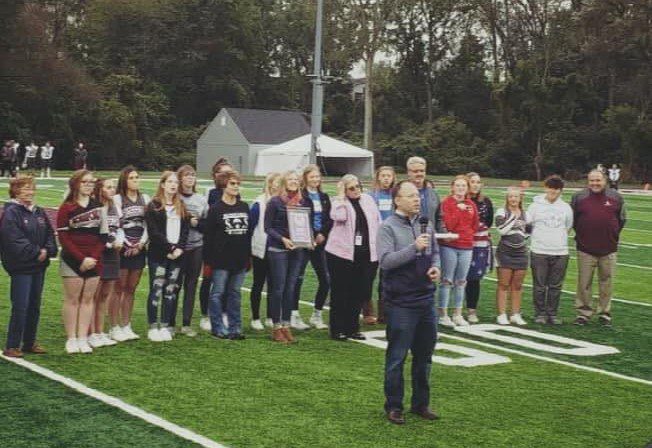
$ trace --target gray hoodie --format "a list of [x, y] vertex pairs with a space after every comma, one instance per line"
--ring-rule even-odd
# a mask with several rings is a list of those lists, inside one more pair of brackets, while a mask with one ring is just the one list
[[568, 231], [572, 228], [573, 222], [573, 213], [569, 204], [564, 201], [559, 197], [555, 202], [551, 203], [545, 198], [545, 195], [537, 195], [529, 206], [526, 214], [527, 222], [532, 225], [531, 242], [530, 250], [533, 253], [545, 255], [568, 255]]

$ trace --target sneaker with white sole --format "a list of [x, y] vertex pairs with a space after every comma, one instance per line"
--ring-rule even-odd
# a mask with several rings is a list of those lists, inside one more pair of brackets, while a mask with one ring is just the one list
[[150, 328], [148, 331], [147, 336], [150, 341], [155, 342], [159, 342], [161, 341], [160, 330], [157, 328]]
[[516, 325], [521, 326], [527, 325], [527, 323], [522, 317], [520, 313], [515, 313], [510, 316], [510, 322]]
[[89, 354], [93, 352], [93, 348], [89, 345], [88, 340], [87, 338], [82, 338], [78, 339], [79, 352], [85, 354]]
[[476, 313], [469, 313], [467, 317], [467, 322], [470, 324], [475, 324], [479, 323], [479, 319]]
[[321, 314], [312, 313], [314, 314], [311, 316], [309, 321], [311, 325], [317, 329], [327, 329], [328, 325], [324, 324], [323, 319]]
[[256, 319], [251, 321], [250, 326], [253, 330], [260, 331], [264, 330], [264, 327], [260, 319]]
[[469, 326], [469, 324], [464, 318], [462, 315], [454, 315], [452, 319], [453, 323], [457, 326]]
[[269, 328], [273, 328], [274, 326], [273, 320], [271, 318], [267, 318], [264, 323], [265, 327]]
[[444, 314], [444, 315], [439, 317], [439, 324], [446, 327], [455, 327], [455, 324], [448, 315]]
[[114, 326], [109, 332], [109, 337], [115, 341], [120, 342], [124, 342], [128, 340], [127, 336], [123, 333], [122, 327], [118, 326]]
[[122, 328], [123, 333], [127, 338], [127, 340], [136, 340], [140, 338], [140, 336], [133, 331], [130, 323], [123, 327]]
[[504, 313], [499, 315], [498, 315], [496, 319], [496, 323], [499, 325], [509, 325], [509, 321], [506, 314]]
[[173, 339], [173, 335], [170, 331], [170, 327], [164, 327], [159, 330], [159, 333], [160, 341], [170, 341]]
[[197, 336], [197, 333], [189, 326], [183, 326], [181, 329], [180, 333], [189, 337], [193, 337]]
[[291, 316], [291, 320], [290, 324], [291, 328], [298, 330], [305, 330], [311, 327], [303, 322], [303, 321], [298, 311], [293, 311]]
[[210, 318], [206, 316], [202, 316], [200, 319], [200, 323], [199, 325], [201, 330], [207, 331], [210, 332], [211, 330], [211, 325]]
[[97, 348], [102, 347], [105, 345], [103, 340], [100, 336], [100, 334], [94, 333], [89, 336], [87, 341], [89, 345], [93, 348]]
[[109, 337], [106, 333], [100, 333], [99, 336], [103, 343], [103, 346], [110, 346], [117, 345], [117, 342]]
[[80, 352], [78, 342], [79, 341], [75, 338], [71, 338], [66, 341], [65, 347], [65, 351], [69, 354], [79, 353]]

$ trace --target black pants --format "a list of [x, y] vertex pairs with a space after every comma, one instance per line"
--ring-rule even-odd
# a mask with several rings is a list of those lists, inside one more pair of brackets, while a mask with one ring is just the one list
[[[201, 272], [202, 262], [202, 247], [185, 250], [181, 262], [181, 282], [184, 294], [183, 303], [183, 326], [190, 326], [192, 318], [198, 281]], [[175, 326], [176, 322], [176, 309], [170, 326]]]
[[467, 282], [465, 290], [466, 302], [468, 309], [476, 309], [479, 301], [480, 291], [480, 279], [472, 280], [467, 280]]
[[361, 311], [362, 303], [371, 296], [373, 283], [376, 273], [378, 263], [365, 260], [350, 261], [327, 253], [328, 268], [330, 273], [331, 283], [330, 334], [334, 336], [340, 333], [351, 335], [359, 332], [359, 316]]
[[15, 170], [14, 163], [11, 161], [4, 161], [0, 163], [1, 176], [4, 177], [5, 175], [10, 176], [14, 176], [15, 174]]
[[328, 270], [324, 245], [319, 245], [314, 250], [308, 251], [308, 255], [305, 259], [305, 263], [302, 268], [300, 275], [297, 280], [297, 284], [295, 292], [295, 297], [294, 310], [298, 310], [301, 291], [307, 265], [310, 261], [318, 280], [318, 288], [314, 300], [314, 307], [318, 310], [322, 310], [327, 298], [330, 288], [330, 276]]
[[[253, 278], [253, 282], [250, 295], [251, 310], [252, 314], [252, 319], [256, 320], [260, 319], [260, 308], [262, 293], [266, 280], [269, 282], [268, 278], [269, 274], [267, 258], [263, 259], [253, 256], [252, 258]], [[269, 305], [271, 301], [267, 300], [266, 318], [271, 318], [271, 314]]]

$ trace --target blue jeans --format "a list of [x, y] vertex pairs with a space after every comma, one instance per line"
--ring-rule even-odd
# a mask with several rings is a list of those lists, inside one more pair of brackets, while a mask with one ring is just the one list
[[330, 289], [331, 281], [327, 266], [326, 253], [324, 249], [324, 243], [307, 253], [305, 257], [295, 289], [295, 297], [294, 310], [298, 310], [301, 291], [307, 265], [311, 263], [318, 280], [318, 288], [315, 295], [314, 304], [315, 309], [322, 310], [327, 298]]
[[174, 260], [167, 259], [161, 262], [150, 259], [148, 264], [149, 268], [150, 289], [147, 308], [148, 320], [150, 326], [156, 324], [158, 315], [159, 307], [161, 308], [160, 317], [160, 326], [167, 327], [172, 321], [172, 316], [176, 309], [176, 303], [178, 299], [180, 276], [180, 266], [181, 258]]
[[472, 249], [459, 249], [441, 245], [440, 248], [440, 253], [442, 272], [439, 293], [439, 308], [448, 308], [451, 288], [454, 290], [454, 308], [461, 308], [464, 300], [464, 294], [468, 273], [472, 259], [473, 252]]
[[209, 314], [211, 321], [212, 333], [218, 335], [227, 335], [222, 319], [223, 307], [223, 298], [225, 298], [226, 311], [228, 319], [228, 334], [239, 334], [241, 331], [241, 288], [246, 274], [246, 270], [236, 271], [231, 271], [214, 269], [212, 275], [212, 286], [209, 298]]
[[429, 380], [437, 332], [434, 304], [431, 302], [428, 306], [420, 308], [407, 308], [385, 304], [386, 338], [388, 342], [385, 359], [385, 371], [384, 390], [386, 399], [385, 410], [403, 410], [404, 384], [403, 367], [409, 349], [412, 354], [412, 393], [411, 408], [418, 410], [429, 406], [430, 391]]
[[289, 324], [295, 298], [295, 294], [297, 283], [302, 267], [305, 266], [304, 260], [306, 256], [306, 249], [294, 249], [296, 250], [279, 252], [271, 251], [267, 251], [267, 256], [269, 264], [268, 291], [268, 299], [270, 303], [271, 316], [274, 324]]
[[40, 272], [32, 274], [20, 274], [11, 276], [11, 287], [10, 296], [12, 304], [11, 316], [8, 327], [6, 348], [10, 348], [21, 349], [21, 343], [24, 350], [31, 349], [35, 342], [38, 324], [39, 323], [41, 299], [44, 281], [45, 270], [41, 270]]

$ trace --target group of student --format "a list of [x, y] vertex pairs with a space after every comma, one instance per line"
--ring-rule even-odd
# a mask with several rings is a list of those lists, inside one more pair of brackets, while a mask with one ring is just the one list
[[41, 178], [51, 178], [51, 171], [55, 147], [48, 140], [43, 146], [39, 146], [33, 141], [21, 148], [20, 142], [8, 139], [0, 149], [0, 177], [14, 177], [21, 169], [34, 172], [40, 170]]
[[[377, 307], [372, 302], [372, 287], [378, 271], [380, 246], [389, 242], [377, 240], [382, 223], [395, 214], [397, 176], [392, 166], [377, 169], [372, 191], [365, 193], [359, 179], [350, 173], [340, 178], [333, 198], [323, 191], [320, 167], [311, 164], [300, 172], [272, 173], [266, 177], [263, 190], [250, 206], [241, 199], [241, 176], [222, 158], [213, 167], [214, 186], [205, 196], [197, 192], [197, 174], [190, 165], [162, 173], [152, 199], [141, 191], [139, 174], [134, 167], [123, 168], [117, 181], [97, 178], [87, 169], [76, 170], [68, 182], [68, 194], [58, 211], [56, 229], [61, 248], [59, 271], [64, 286], [63, 318], [67, 339], [64, 350], [69, 353], [89, 353], [97, 348], [139, 338], [131, 326], [135, 292], [146, 264], [149, 272], [149, 292], [147, 300], [148, 339], [155, 342], [170, 341], [175, 335], [178, 297], [183, 290], [181, 333], [191, 337], [197, 334], [191, 325], [200, 275], [200, 327], [219, 339], [244, 340], [241, 315], [241, 291], [248, 269], [254, 269], [251, 293], [251, 328], [260, 332], [268, 327], [273, 341], [286, 344], [296, 342], [296, 330], [327, 329], [334, 340], [366, 339], [360, 330], [360, 313], [367, 325], [385, 321], [383, 298], [388, 292], [381, 268]], [[559, 299], [568, 261], [568, 231], [575, 228], [578, 252], [579, 278], [576, 300], [577, 324], [586, 324], [592, 315], [591, 288], [594, 270], [598, 269], [601, 292], [597, 310], [601, 323], [610, 324], [611, 281], [619, 234], [625, 222], [624, 202], [615, 190], [607, 189], [605, 175], [596, 169], [590, 172], [588, 188], [576, 193], [570, 206], [561, 197], [565, 182], [558, 176], [551, 176], [544, 181], [545, 191], [525, 210], [523, 189], [508, 187], [504, 205], [495, 211], [491, 200], [482, 191], [482, 178], [476, 173], [455, 176], [443, 200], [426, 177], [426, 160], [412, 156], [406, 164], [408, 181], [418, 190], [421, 229], [431, 226], [437, 232], [438, 244], [434, 242], [441, 270], [437, 301], [439, 325], [454, 327], [477, 323], [481, 278], [497, 264], [496, 322], [501, 325], [527, 325], [521, 313], [523, 279], [530, 264], [534, 280], [533, 299], [536, 323], [560, 324]], [[35, 182], [31, 176], [19, 176], [10, 182], [10, 196], [0, 224], [0, 249], [4, 266], [11, 277], [12, 313], [4, 355], [21, 357], [23, 352], [45, 352], [35, 339], [46, 267], [58, 251], [54, 230], [43, 210], [34, 204]], [[314, 242], [311, 248], [300, 247], [291, 240], [288, 211], [295, 207], [309, 208]], [[318, 284], [308, 325], [299, 313], [302, 284], [308, 264], [314, 269]], [[260, 316], [264, 283], [268, 283], [265, 319]], [[500, 237], [494, 252], [489, 229], [494, 223]], [[321, 315], [330, 292], [330, 317], [327, 325]], [[109, 330], [105, 334], [105, 318], [108, 314]]]

